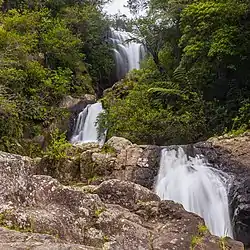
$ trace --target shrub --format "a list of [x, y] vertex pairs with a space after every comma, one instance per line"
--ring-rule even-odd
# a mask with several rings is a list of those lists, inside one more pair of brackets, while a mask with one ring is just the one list
[[65, 133], [61, 134], [60, 133], [58, 129], [55, 129], [51, 134], [51, 140], [44, 154], [47, 157], [51, 160], [59, 160], [64, 159], [68, 157], [67, 154], [68, 149], [73, 146], [66, 140], [66, 136]]

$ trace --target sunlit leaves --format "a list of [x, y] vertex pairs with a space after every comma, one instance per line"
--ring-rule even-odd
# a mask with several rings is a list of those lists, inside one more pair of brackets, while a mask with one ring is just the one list
[[228, 1], [207, 1], [195, 2], [183, 10], [181, 16], [181, 27], [183, 32], [180, 44], [183, 48], [187, 56], [196, 57], [201, 55], [214, 56], [234, 55], [237, 51], [237, 40], [235, 40], [240, 31], [239, 23], [246, 13], [248, 6], [244, 3], [239, 3], [233, 0]]

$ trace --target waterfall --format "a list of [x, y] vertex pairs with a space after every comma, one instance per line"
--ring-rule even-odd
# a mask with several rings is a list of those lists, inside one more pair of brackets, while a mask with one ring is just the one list
[[134, 41], [132, 41], [128, 42], [129, 39], [134, 38], [134, 37], [131, 33], [123, 31], [119, 31], [112, 29], [111, 28], [110, 35], [110, 39], [109, 37], [110, 42], [114, 45], [114, 50], [113, 48], [116, 65], [116, 76], [117, 80], [119, 80], [127, 74], [130, 70], [135, 69], [139, 69], [140, 67], [140, 61], [144, 58], [145, 54], [145, 50], [143, 45]]
[[93, 142], [103, 144], [105, 140], [106, 133], [105, 132], [100, 135], [100, 138], [98, 135], [97, 125], [96, 123], [98, 115], [102, 113], [103, 111], [102, 104], [98, 102], [94, 104], [88, 105], [87, 106], [78, 116], [73, 135], [71, 139], [72, 144], [73, 143], [86, 143]]
[[[130, 33], [123, 31], [117, 31], [111, 28], [110, 36], [110, 40], [114, 46], [114, 50], [113, 48], [116, 64], [116, 79], [117, 81], [124, 77], [131, 69], [140, 69], [140, 62], [145, 55], [144, 47], [140, 44], [135, 42], [125, 42], [133, 37]], [[102, 133], [101, 138], [98, 138], [98, 132], [96, 126], [96, 121], [98, 116], [103, 110], [101, 103], [97, 103], [92, 105], [88, 105], [78, 116], [73, 135], [71, 139], [71, 143], [81, 143], [96, 142], [102, 144], [104, 143], [106, 135], [105, 136], [106, 132]]]
[[182, 148], [178, 148], [178, 150], [173, 150], [163, 149], [161, 157], [160, 168], [157, 179], [155, 190], [162, 200], [172, 200], [182, 204], [186, 210], [197, 214], [203, 218], [211, 233], [218, 236], [228, 236], [233, 238], [233, 236], [229, 214], [228, 203], [227, 188], [226, 181], [229, 177], [223, 172], [210, 167], [209, 166], [202, 157], [198, 156], [194, 157], [187, 157], [187, 156]]

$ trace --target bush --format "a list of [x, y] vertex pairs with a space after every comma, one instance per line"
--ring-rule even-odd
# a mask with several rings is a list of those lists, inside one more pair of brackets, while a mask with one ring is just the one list
[[67, 151], [73, 146], [66, 140], [66, 136], [64, 133], [62, 134], [61, 135], [58, 129], [55, 129], [51, 134], [51, 139], [49, 144], [44, 154], [44, 156], [51, 160], [55, 160], [57, 161], [59, 160], [68, 158], [67, 153]]
[[241, 108], [239, 109], [238, 114], [233, 120], [234, 121], [233, 126], [233, 130], [238, 129], [245, 130], [250, 129], [250, 104], [249, 100], [246, 100], [243, 104]]
[[[115, 94], [110, 93], [103, 100], [106, 111], [100, 118], [99, 126], [108, 128], [108, 137], [117, 136], [125, 137], [135, 143], [142, 144], [156, 144], [161, 145], [193, 142], [200, 138], [205, 133], [205, 119], [203, 109], [203, 103], [201, 97], [196, 93], [178, 89], [178, 85], [173, 89], [174, 85], [170, 83], [154, 80], [154, 82], [148, 83], [148, 79], [146, 79], [141, 75], [137, 82], [133, 82], [133, 89], [129, 90], [126, 95], [120, 95], [116, 92]], [[129, 76], [119, 85], [122, 92], [126, 88], [126, 84], [131, 85], [131, 80]]]

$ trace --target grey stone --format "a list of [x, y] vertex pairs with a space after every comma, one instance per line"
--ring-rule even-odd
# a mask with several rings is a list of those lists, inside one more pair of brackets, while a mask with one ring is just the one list
[[[169, 201], [160, 201], [159, 197], [148, 189], [137, 184], [128, 181], [112, 180], [103, 181], [99, 186], [72, 187], [64, 186], [50, 176], [42, 175], [37, 175], [37, 167], [32, 159], [0, 152], [0, 249], [8, 250], [31, 249], [41, 250], [46, 249], [83, 249], [87, 250], [96, 249], [124, 250], [151, 249], [171, 249], [186, 250], [190, 248], [192, 239], [196, 234], [202, 240], [196, 245], [197, 249], [203, 249], [220, 250], [220, 239], [212, 235], [208, 232], [201, 234], [198, 226], [204, 224], [203, 220], [198, 216], [184, 210], [182, 206]], [[226, 245], [235, 250], [243, 250], [243, 244], [234, 241], [225, 239]]]

